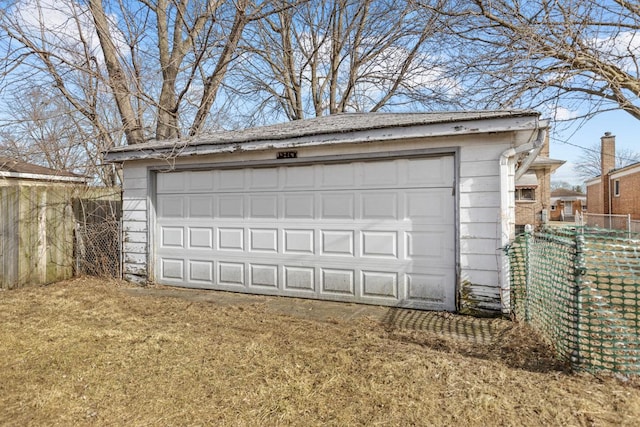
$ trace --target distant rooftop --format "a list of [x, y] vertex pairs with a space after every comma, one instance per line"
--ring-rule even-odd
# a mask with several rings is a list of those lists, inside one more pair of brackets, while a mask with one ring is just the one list
[[562, 188], [557, 188], [559, 189], [552, 190], [551, 193], [551, 197], [586, 197], [586, 196], [583, 192], [575, 191], [570, 189]]
[[6, 157], [0, 157], [0, 178], [15, 178], [58, 181], [86, 182], [87, 178], [83, 176], [64, 170], [57, 170], [26, 162]]

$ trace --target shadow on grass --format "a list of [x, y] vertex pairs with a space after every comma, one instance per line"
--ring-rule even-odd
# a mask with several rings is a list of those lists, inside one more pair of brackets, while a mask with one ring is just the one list
[[543, 373], [557, 371], [567, 371], [567, 366], [556, 358], [552, 348], [543, 342], [537, 333], [526, 325], [499, 318], [483, 318], [459, 315], [443, 312], [435, 312], [390, 308], [382, 320], [382, 324], [393, 339], [423, 346], [439, 351], [456, 353], [467, 357], [471, 357], [503, 363], [511, 368]]

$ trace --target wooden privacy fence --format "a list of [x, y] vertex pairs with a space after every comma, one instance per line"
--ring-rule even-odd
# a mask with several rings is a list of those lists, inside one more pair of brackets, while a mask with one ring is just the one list
[[83, 185], [56, 183], [14, 183], [9, 184], [5, 181], [0, 184], [0, 288], [14, 288], [32, 284], [44, 284], [71, 278], [76, 272], [76, 241], [75, 234], [79, 217], [74, 211], [74, 200], [96, 200], [115, 199], [119, 204], [120, 194], [119, 189], [89, 188]]

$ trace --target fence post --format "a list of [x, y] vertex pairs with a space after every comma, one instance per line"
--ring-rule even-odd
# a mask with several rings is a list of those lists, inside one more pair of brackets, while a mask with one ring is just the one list
[[525, 321], [528, 322], [530, 321], [530, 315], [529, 311], [530, 301], [531, 296], [530, 295], [529, 289], [531, 277], [531, 249], [533, 238], [533, 229], [532, 225], [528, 224], [525, 227], [525, 249], [524, 253], [525, 263], [524, 262], [525, 268], [525, 302]]
[[627, 237], [629, 239], [631, 239], [631, 214], [627, 214], [627, 232], [628, 230]]
[[576, 247], [576, 252], [574, 262], [574, 273], [573, 294], [575, 306], [574, 307], [574, 325], [575, 329], [574, 344], [574, 348], [571, 357], [572, 368], [580, 365], [580, 339], [582, 300], [582, 292], [584, 276], [586, 273], [585, 250], [585, 238], [583, 233], [576, 233], [575, 237]]

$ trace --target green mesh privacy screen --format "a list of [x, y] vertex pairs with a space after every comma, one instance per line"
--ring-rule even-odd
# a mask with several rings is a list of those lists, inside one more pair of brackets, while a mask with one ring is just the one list
[[507, 249], [511, 266], [512, 311], [517, 319], [525, 320], [543, 335], [555, 348], [559, 357], [570, 363], [574, 370], [607, 371], [630, 375], [640, 375], [640, 237], [614, 231], [582, 228], [572, 229], [546, 229], [544, 231], [520, 235]]

